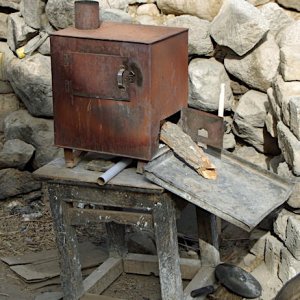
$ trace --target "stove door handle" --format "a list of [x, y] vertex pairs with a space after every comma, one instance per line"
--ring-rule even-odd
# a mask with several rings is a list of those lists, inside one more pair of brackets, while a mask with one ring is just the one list
[[129, 83], [133, 83], [135, 79], [135, 75], [134, 72], [126, 70], [124, 66], [121, 66], [121, 67], [117, 74], [117, 84], [119, 89], [121, 89], [126, 90], [127, 86]]
[[124, 78], [124, 74], [126, 70], [124, 66], [121, 66], [121, 67], [117, 74], [117, 84], [119, 89], [126, 89]]

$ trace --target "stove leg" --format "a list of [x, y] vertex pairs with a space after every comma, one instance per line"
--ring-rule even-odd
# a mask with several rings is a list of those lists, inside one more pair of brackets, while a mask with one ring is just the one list
[[84, 151], [75, 150], [66, 148], [64, 148], [64, 155], [65, 163], [67, 168], [74, 168], [80, 161], [82, 157], [86, 152]]

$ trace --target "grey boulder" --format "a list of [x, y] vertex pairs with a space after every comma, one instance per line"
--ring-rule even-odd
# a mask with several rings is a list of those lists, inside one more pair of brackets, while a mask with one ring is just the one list
[[9, 168], [0, 170], [0, 200], [4, 200], [4, 199], [37, 190], [41, 188], [41, 183], [35, 179], [33, 175], [29, 172], [25, 171], [20, 171], [16, 169]]
[[36, 54], [25, 58], [21, 60], [16, 58], [11, 60], [7, 67], [7, 76], [15, 92], [19, 97], [33, 116], [40, 116], [49, 117], [53, 116], [52, 91], [51, 66], [50, 57], [42, 55], [38, 53]]

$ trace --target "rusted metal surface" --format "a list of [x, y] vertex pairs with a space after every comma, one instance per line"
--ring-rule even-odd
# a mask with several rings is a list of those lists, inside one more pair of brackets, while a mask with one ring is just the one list
[[187, 40], [187, 29], [121, 24], [110, 22], [103, 22], [99, 29], [83, 31], [71, 28], [54, 33], [51, 37], [51, 47], [53, 86], [55, 141], [56, 145], [65, 148], [92, 151], [117, 155], [145, 160], [150, 160], [157, 150], [160, 121], [177, 112], [187, 105], [188, 89], [187, 67], [188, 63]]
[[95, 29], [99, 28], [100, 24], [99, 11], [99, 6], [98, 2], [90, 1], [75, 1], [75, 28], [78, 29], [86, 30]]
[[222, 149], [223, 147], [224, 123], [222, 118], [209, 113], [190, 108], [184, 108], [181, 113], [182, 113], [180, 122], [184, 132], [188, 134], [195, 141], [218, 149]]
[[[85, 31], [83, 30], [76, 30], [75, 28], [71, 27], [63, 29], [52, 34], [58, 36], [73, 37], [75, 38], [92, 39], [109, 41], [113, 41], [148, 44], [153, 44], [164, 40], [176, 35], [182, 34], [184, 31], [187, 35], [187, 29], [183, 28], [168, 27], [162, 26], [142, 25], [138, 24], [118, 23], [120, 22], [102, 21], [99, 29]], [[170, 49], [170, 51], [174, 51], [174, 49]]]

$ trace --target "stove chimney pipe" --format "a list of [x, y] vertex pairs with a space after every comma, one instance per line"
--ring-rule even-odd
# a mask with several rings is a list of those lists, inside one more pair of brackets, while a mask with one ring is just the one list
[[88, 30], [100, 28], [99, 4], [97, 1], [86, 0], [84, 1], [79, 0], [81, 1], [75, 1], [75, 28], [77, 29], [84, 30]]

